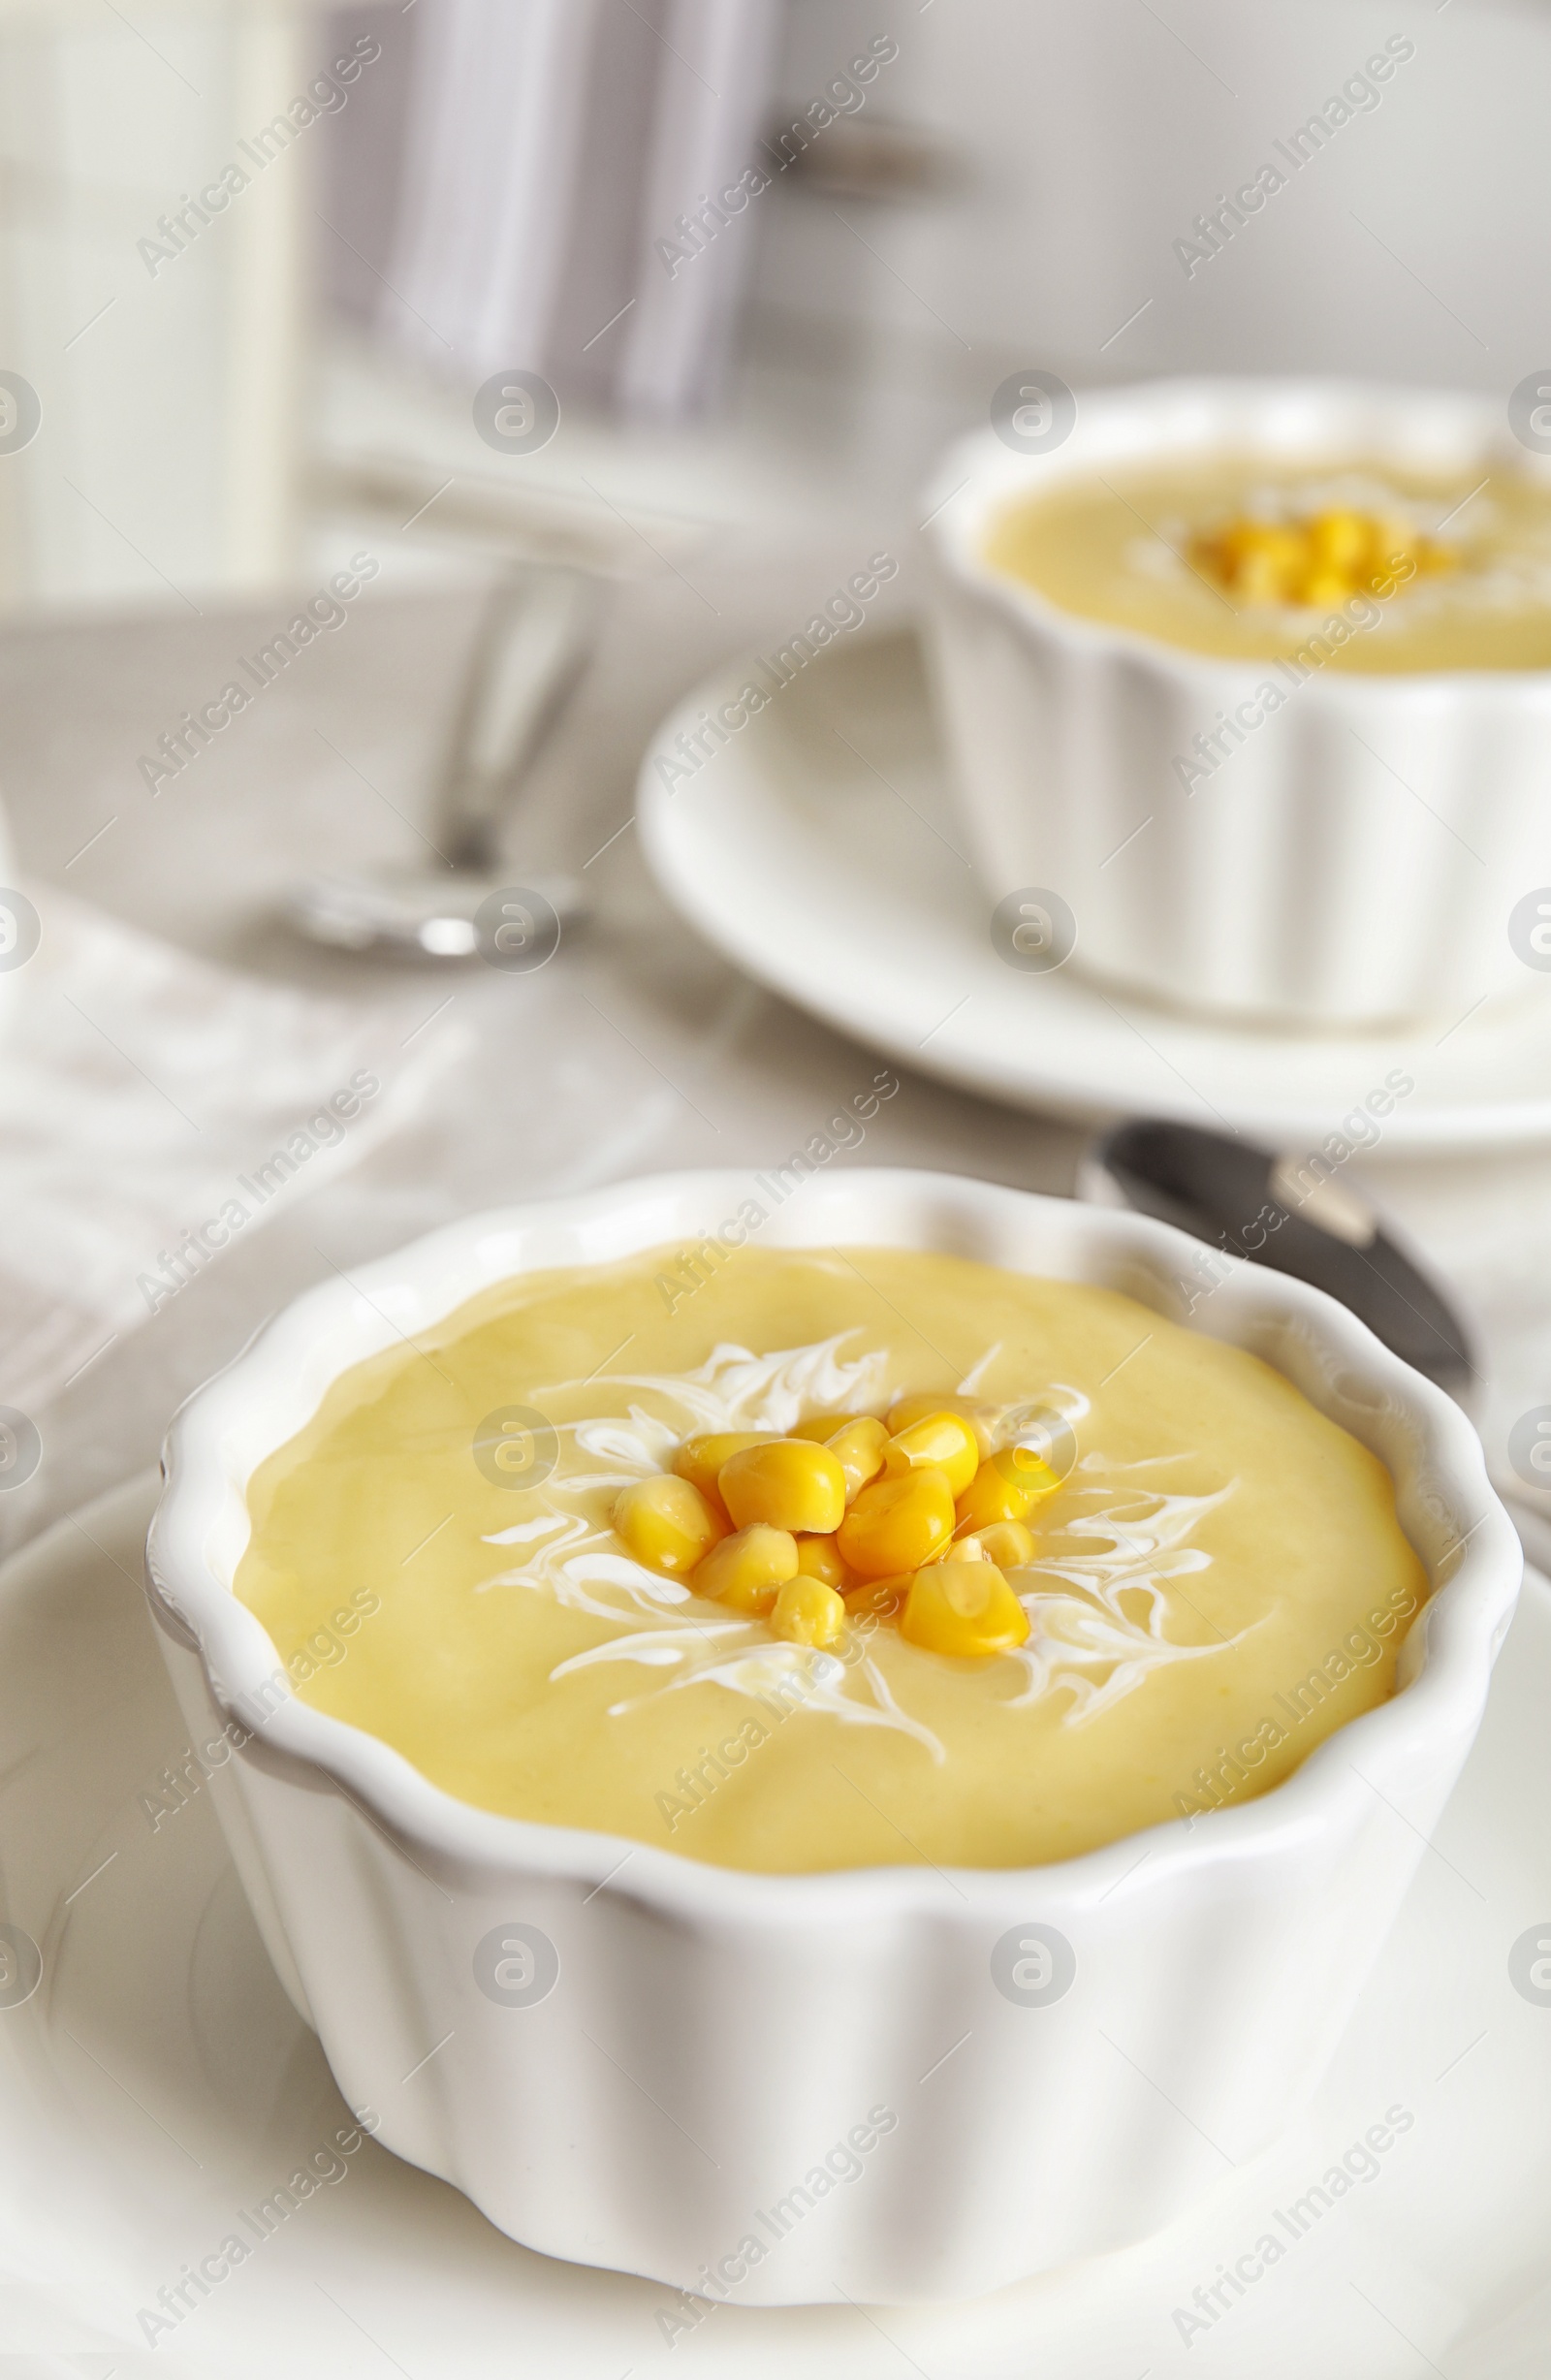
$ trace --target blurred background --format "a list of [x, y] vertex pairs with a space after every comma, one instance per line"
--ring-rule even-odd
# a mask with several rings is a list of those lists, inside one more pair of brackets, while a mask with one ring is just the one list
[[[330, 10], [264, 0], [5, 0], [0, 9], [0, 356], [35, 387], [48, 430], [0, 471], [0, 598], [10, 612], [234, 600], [314, 570], [380, 527], [395, 537], [387, 590], [505, 545], [572, 536], [592, 554], [658, 519], [668, 539], [902, 515], [944, 434], [984, 419], [989, 390], [1032, 361], [1079, 384], [1199, 368], [1323, 370], [1507, 390], [1540, 360], [1551, 36], [1539, 6], [1228, 5], [1228, 0], [1092, 0], [1080, 10], [1009, 0], [427, 0]], [[1404, 21], [1416, 53], [1382, 95], [1237, 245], [1187, 278], [1172, 244]], [[490, 375], [519, 365], [545, 375], [562, 400], [560, 434], [537, 454], [499, 453], [477, 438], [470, 400]], [[703, 238], [696, 212], [730, 186], [744, 200]]]
[[[997, 385], [1031, 367], [1092, 386], [1194, 369], [1335, 373], [1506, 394], [1546, 363], [1551, 18], [1514, 0], [394, 0], [335, 9], [277, 0], [0, 0], [0, 870], [41, 918], [37, 961], [0, 967], [0, 1016], [16, 1001], [0, 1073], [0, 1406], [26, 1415], [43, 1454], [0, 1512], [9, 1542], [150, 1460], [171, 1409], [299, 1287], [472, 1208], [680, 1164], [769, 1164], [869, 1081], [877, 1057], [761, 990], [697, 939], [653, 886], [631, 831], [636, 772], [663, 714], [726, 655], [785, 634], [874, 553], [901, 565], [867, 612], [873, 629], [906, 624], [925, 599], [924, 487], [947, 439], [985, 423]], [[580, 692], [522, 783], [500, 858], [523, 885], [560, 872], [584, 887], [590, 920], [542, 972], [430, 971], [309, 944], [284, 917], [298, 873], [442, 864], [435, 803], [493, 584], [539, 563], [568, 563], [592, 590]], [[1500, 1439], [1547, 1394], [1543, 1372], [1551, 1260], [1551, 1190], [1536, 1154], [1407, 1165], [1382, 1150], [1361, 1165], [1489, 1326], [1488, 1433]], [[1079, 1123], [1019, 1114], [922, 1071], [878, 1113], [862, 1161], [928, 1163], [1067, 1192], [1086, 1135]], [[1388, 43], [1405, 62], [1232, 243], [1190, 268], [1195, 225]], [[364, 1066], [384, 1085], [365, 1119], [207, 1258], [186, 1238], [322, 1099]], [[252, 661], [314, 597], [332, 617], [279, 673]], [[263, 695], [201, 742], [179, 724], [233, 682]], [[943, 839], [895, 806], [891, 829], [940, 873]]]

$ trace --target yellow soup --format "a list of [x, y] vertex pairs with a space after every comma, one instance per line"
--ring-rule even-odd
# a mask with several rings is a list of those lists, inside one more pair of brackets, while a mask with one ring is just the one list
[[248, 1490], [253, 1533], [236, 1577], [303, 1699], [387, 1741], [446, 1793], [496, 1813], [614, 1833], [741, 1869], [801, 1871], [913, 1861], [996, 1867], [1058, 1861], [1158, 1822], [1250, 1798], [1285, 1777], [1330, 1731], [1394, 1692], [1397, 1648], [1428, 1590], [1380, 1463], [1258, 1358], [1172, 1325], [1121, 1294], [935, 1254], [877, 1248], [803, 1252], [719, 1249], [518, 1278], [339, 1379], [307, 1427], [262, 1465]]
[[1082, 475], [1003, 511], [986, 539], [986, 559], [1071, 614], [1212, 656], [1282, 661], [1296, 682], [1314, 668], [1376, 673], [1551, 668], [1551, 485], [1502, 465], [1462, 478], [1430, 477], [1376, 462], [1280, 472], [1250, 459], [1222, 458], [1211, 463]]

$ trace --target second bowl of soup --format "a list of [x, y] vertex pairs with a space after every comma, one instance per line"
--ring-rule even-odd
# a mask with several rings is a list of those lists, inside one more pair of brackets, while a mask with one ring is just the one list
[[1528, 854], [1551, 815], [1551, 474], [1482, 400], [1313, 384], [1163, 383], [1083, 399], [1073, 434], [1049, 454], [1013, 453], [993, 431], [966, 442], [944, 464], [933, 530], [940, 564], [933, 651], [959, 794], [990, 903], [1026, 895], [1030, 918], [1014, 959], [1053, 959], [1177, 1004], [1260, 1020], [1338, 1028], [1457, 1013], [1532, 985], [1534, 920], [1518, 913], [1539, 880]]

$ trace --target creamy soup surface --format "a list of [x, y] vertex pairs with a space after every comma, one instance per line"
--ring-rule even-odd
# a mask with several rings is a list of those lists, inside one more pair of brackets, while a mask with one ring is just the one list
[[[1259, 1359], [1176, 1326], [1123, 1295], [939, 1254], [870, 1248], [738, 1252], [686, 1292], [675, 1251], [506, 1282], [422, 1336], [342, 1375], [304, 1430], [267, 1460], [249, 1485], [252, 1535], [235, 1579], [305, 1700], [378, 1736], [452, 1795], [497, 1813], [620, 1835], [736, 1868], [793, 1872], [914, 1861], [992, 1867], [1058, 1861], [1158, 1822], [1251, 1797], [1287, 1775], [1326, 1735], [1394, 1692], [1397, 1649], [1428, 1590], [1380, 1463]], [[916, 1390], [978, 1398], [1003, 1443], [1040, 1444], [1063, 1483], [1030, 1513], [1034, 1559], [1006, 1574], [1030, 1626], [1018, 1649], [972, 1661], [925, 1649], [863, 1611], [830, 1652], [796, 1642], [633, 1559], [611, 1523], [621, 1490], [664, 1472], [692, 1432], [792, 1429], [815, 1413], [883, 1413]]]
[[[1068, 612], [1214, 656], [1278, 659], [1366, 674], [1551, 668], [1551, 482], [1499, 463], [1459, 477], [1432, 477], [1377, 460], [1290, 471], [1252, 459], [1222, 457], [1212, 461], [1078, 475], [1003, 510], [985, 540], [986, 558]], [[1310, 650], [1309, 641], [1334, 617], [1345, 633]]]

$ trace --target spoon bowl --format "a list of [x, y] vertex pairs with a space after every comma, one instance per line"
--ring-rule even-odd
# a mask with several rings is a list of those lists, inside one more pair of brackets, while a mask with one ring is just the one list
[[510, 876], [485, 872], [409, 868], [359, 873], [318, 874], [300, 881], [286, 897], [286, 914], [308, 939], [339, 950], [381, 954], [437, 963], [485, 956], [501, 963], [494, 935], [514, 930], [502, 926], [500, 911], [521, 906], [535, 923], [516, 930], [522, 945], [536, 948], [547, 933], [558, 941], [558, 930], [584, 916], [588, 905], [584, 886], [569, 875], [545, 875], [528, 885], [512, 885]]
[[579, 569], [509, 570], [491, 593], [457, 705], [436, 798], [431, 847], [444, 857], [441, 869], [420, 863], [310, 875], [289, 889], [282, 905], [291, 925], [312, 941], [352, 953], [377, 952], [439, 964], [481, 956], [511, 970], [542, 964], [557, 945], [561, 926], [585, 914], [588, 898], [580, 878], [560, 874], [514, 885], [514, 863], [500, 859], [500, 831], [526, 777], [562, 719], [592, 654], [598, 605], [597, 585]]

